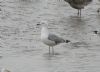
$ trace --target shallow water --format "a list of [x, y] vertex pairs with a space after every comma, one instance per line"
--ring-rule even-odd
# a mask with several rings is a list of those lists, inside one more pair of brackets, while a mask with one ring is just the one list
[[[98, 1], [96, 0], [85, 8], [82, 12], [82, 16], [81, 18], [77, 16], [77, 10], [76, 10], [72, 8], [66, 3], [62, 0], [0, 0], [0, 9], [1, 7], [0, 16], [0, 68], [7, 68], [13, 72], [100, 72], [100, 36], [98, 35], [93, 34], [94, 29], [95, 30], [99, 30], [100, 32], [100, 16], [96, 11], [100, 6]], [[61, 44], [55, 47], [55, 55], [49, 55], [48, 52], [48, 46], [44, 45], [40, 40], [40, 25], [36, 25], [42, 20], [47, 20], [49, 24], [49, 30], [66, 39], [72, 40], [71, 41], [71, 43], [65, 44]]]

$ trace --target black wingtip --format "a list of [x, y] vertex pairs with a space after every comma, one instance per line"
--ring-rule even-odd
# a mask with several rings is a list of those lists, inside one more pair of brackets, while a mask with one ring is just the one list
[[93, 30], [94, 34], [98, 34], [98, 31], [94, 31]]
[[72, 42], [69, 40], [64, 41], [67, 43]]

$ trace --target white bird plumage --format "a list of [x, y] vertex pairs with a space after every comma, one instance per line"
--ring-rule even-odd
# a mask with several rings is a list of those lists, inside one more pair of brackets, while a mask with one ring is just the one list
[[48, 23], [46, 21], [43, 21], [39, 23], [42, 24], [41, 37], [41, 41], [45, 44], [49, 46], [49, 55], [50, 53], [50, 47], [52, 47], [52, 52], [54, 55], [54, 51], [53, 46], [58, 45], [58, 44], [66, 42], [66, 43], [71, 42], [69, 40], [65, 40], [61, 38], [54, 34], [51, 34], [48, 30]]

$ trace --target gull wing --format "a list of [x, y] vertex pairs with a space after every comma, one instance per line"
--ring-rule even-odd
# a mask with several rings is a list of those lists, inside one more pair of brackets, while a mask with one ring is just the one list
[[49, 34], [48, 39], [55, 42], [56, 44], [60, 43], [65, 42], [65, 40], [61, 38], [56, 35], [52, 34]]

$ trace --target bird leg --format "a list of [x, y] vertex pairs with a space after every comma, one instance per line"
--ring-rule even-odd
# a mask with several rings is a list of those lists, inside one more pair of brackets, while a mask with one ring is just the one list
[[49, 47], [49, 55], [50, 53], [50, 45]]
[[82, 17], [81, 16], [81, 9], [78, 9], [78, 16]]
[[54, 48], [52, 46], [52, 53], [54, 56]]
[[80, 10], [80, 18], [81, 16], [81, 8]]
[[77, 13], [79, 17], [79, 8], [78, 10], [78, 13]]

